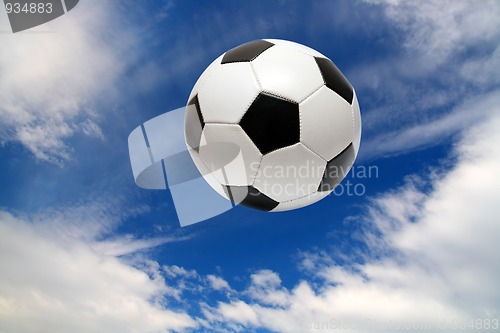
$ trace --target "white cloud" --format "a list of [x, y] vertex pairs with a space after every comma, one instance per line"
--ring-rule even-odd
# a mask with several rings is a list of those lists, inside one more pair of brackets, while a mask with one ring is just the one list
[[[251, 286], [247, 289], [250, 299], [242, 298], [220, 303], [213, 310], [211, 321], [219, 324], [224, 322], [252, 327], [262, 327], [273, 331], [292, 332], [338, 331], [340, 324], [356, 332], [385, 332], [389, 323], [395, 326], [429, 327], [430, 331], [452, 331], [452, 324], [466, 324], [472, 318], [497, 318], [500, 311], [500, 291], [497, 287], [500, 265], [497, 255], [500, 251], [500, 244], [497, 239], [500, 232], [500, 212], [497, 208], [500, 184], [500, 151], [497, 146], [500, 141], [500, 112], [498, 104], [491, 111], [489, 120], [467, 130], [456, 147], [457, 164], [446, 173], [431, 174], [428, 180], [409, 177], [406, 185], [372, 199], [365, 215], [358, 217], [368, 250], [362, 258], [352, 258], [352, 264], [345, 266], [335, 265], [335, 257], [322, 252], [304, 256], [305, 261], [301, 266], [311, 274], [314, 279], [300, 282], [292, 289], [284, 289], [277, 274], [271, 271], [260, 271], [253, 275]], [[268, 301], [269, 294], [281, 289], [284, 301], [280, 305]], [[429, 192], [429, 181], [432, 188]]]
[[180, 330], [196, 326], [195, 320], [185, 313], [165, 309], [158, 301], [161, 297], [169, 292], [168, 287], [159, 279], [150, 277], [145, 272], [127, 265], [116, 258], [98, 252], [85, 242], [75, 238], [70, 242], [58, 238], [56, 233], [49, 237], [52, 231], [49, 224], [44, 234], [37, 231], [39, 226], [1, 211], [0, 216], [0, 295], [0, 330], [7, 332], [33, 332], [43, 328], [52, 332], [156, 332], [168, 330]]
[[208, 274], [210, 275], [207, 275], [207, 279], [210, 285], [213, 290], [222, 291], [228, 290], [227, 291], [231, 290], [231, 288], [228, 282], [222, 278], [218, 276], [212, 274]]
[[281, 286], [281, 280], [278, 274], [268, 269], [263, 269], [251, 275], [251, 284], [246, 292], [250, 298], [255, 300], [263, 304], [275, 306], [286, 306], [289, 304], [288, 291]]
[[[101, 96], [113, 94], [117, 78], [132, 59], [131, 54], [126, 51], [136, 38], [129, 27], [123, 25], [110, 14], [120, 13], [115, 5], [108, 1], [83, 1], [68, 14], [37, 28], [16, 34], [2, 34], [2, 46], [0, 50], [0, 98], [2, 102], [0, 106], [0, 140], [20, 142], [39, 159], [59, 164], [73, 158], [71, 149], [65, 140], [79, 133], [100, 139], [104, 136], [98, 123], [101, 118], [93, 108], [93, 102]], [[10, 30], [6, 15], [0, 15], [0, 28], [5, 31]]]
[[405, 1], [366, 1], [383, 9], [385, 22], [394, 46], [390, 49], [392, 53], [381, 60], [377, 59], [365, 65], [361, 64], [353, 70], [350, 76], [357, 84], [357, 90], [370, 91], [377, 97], [365, 102], [362, 93], [359, 97], [361, 105], [365, 140], [361, 146], [362, 156], [371, 157], [405, 152], [441, 142], [470, 125], [472, 114], [484, 114], [480, 108], [481, 102], [476, 99], [479, 111], [467, 112], [457, 105], [466, 104], [475, 98], [496, 89], [498, 61], [500, 37], [500, 24], [497, 18], [500, 14], [500, 4], [496, 1], [483, 1], [479, 7], [475, 1]]
[[474, 125], [483, 121], [500, 103], [500, 91], [494, 91], [487, 94], [474, 97], [465, 101], [446, 114], [435, 119], [415, 124], [396, 130], [385, 132], [374, 136], [369, 140], [363, 144], [363, 151], [362, 158], [367, 159], [401, 153], [439, 143], [453, 135], [458, 134]]
[[420, 75], [424, 74], [452, 58], [454, 58], [468, 47], [475, 46], [485, 41], [497, 40], [500, 36], [500, 22], [496, 19], [500, 13], [500, 6], [496, 0], [485, 0], [479, 5], [474, 1], [458, 1], [450, 0], [446, 1], [430, 0], [417, 2], [407, 1], [374, 1], [384, 5], [385, 12], [387, 19], [399, 26], [404, 32], [404, 46], [414, 54], [412, 67], [407, 67], [408, 70], [413, 72], [420, 71]]
[[174, 237], [137, 238], [127, 235], [118, 238], [112, 234], [123, 220], [149, 211], [148, 207], [126, 205], [118, 198], [111, 200], [90, 196], [88, 202], [65, 207], [54, 207], [37, 213], [16, 215], [0, 209], [0, 303], [0, 332], [35, 332], [41, 328], [54, 332], [152, 332], [181, 331], [198, 325], [195, 318], [180, 310], [171, 310], [171, 303], [180, 300], [180, 291], [165, 282], [161, 265], [147, 258], [142, 250], [168, 243], [185, 239], [190, 236]]
[[464, 63], [461, 69], [461, 74], [464, 78], [481, 85], [492, 85], [500, 83], [500, 46], [498, 46], [491, 55], [480, 57], [475, 58]]
[[166, 274], [167, 276], [175, 278], [177, 277], [188, 278], [197, 278], [198, 276], [197, 272], [194, 270], [187, 270], [184, 268], [180, 267], [176, 265], [165, 265], [164, 267], [163, 265], [163, 270]]
[[226, 321], [233, 322], [246, 325], [256, 325], [258, 322], [258, 317], [253, 307], [242, 301], [236, 301], [228, 303], [219, 303], [218, 311], [223, 319]]

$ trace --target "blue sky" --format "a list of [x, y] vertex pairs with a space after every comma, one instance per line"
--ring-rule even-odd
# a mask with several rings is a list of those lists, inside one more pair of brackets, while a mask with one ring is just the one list
[[[53, 332], [308, 332], [338, 331], [339, 323], [356, 332], [381, 332], [410, 325], [431, 325], [431, 331], [450, 331], [473, 320], [500, 319], [499, 263], [500, 203], [500, 153], [500, 79], [500, 7], [497, 1], [269, 1], [239, 2], [217, 1], [87, 1], [57, 20], [23, 33], [9, 34], [7, 15], [0, 9], [0, 201], [0, 332], [35, 332], [42, 327]], [[128, 157], [127, 136], [136, 126], [151, 118], [184, 105], [195, 80], [212, 60], [235, 45], [258, 38], [288, 39], [310, 46], [331, 58], [355, 87], [362, 112], [363, 135], [355, 171], [374, 166], [378, 173], [366, 178], [348, 176], [346, 180], [363, 187], [363, 195], [331, 195], [313, 206], [283, 213], [265, 213], [239, 207], [205, 222], [180, 229], [169, 191], [146, 191], [135, 186]]]

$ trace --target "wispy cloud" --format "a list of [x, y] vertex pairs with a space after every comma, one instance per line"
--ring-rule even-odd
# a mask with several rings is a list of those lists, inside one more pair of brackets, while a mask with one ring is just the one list
[[362, 146], [361, 159], [368, 159], [375, 158], [404, 153], [431, 145], [439, 144], [453, 136], [461, 133], [475, 124], [483, 122], [492, 113], [498, 112], [498, 105], [500, 105], [500, 90], [471, 98], [465, 101], [445, 114], [430, 120], [421, 122], [395, 130], [384, 132], [380, 134], [374, 135], [366, 142]]
[[480, 7], [473, 1], [444, 1], [432, 0], [419, 3], [406, 1], [373, 1], [384, 6], [387, 19], [396, 24], [404, 31], [404, 47], [414, 55], [413, 67], [407, 67], [410, 72], [419, 71], [423, 74], [428, 74], [429, 71], [446, 62], [462, 58], [461, 51], [493, 40], [497, 40], [500, 36], [500, 23], [495, 19], [500, 13], [500, 5], [494, 0], [483, 1]]
[[[59, 164], [73, 158], [71, 147], [67, 144], [67, 140], [75, 135], [80, 134], [103, 140], [103, 133], [98, 124], [102, 117], [102, 110], [96, 110], [96, 101], [105, 94], [109, 97], [115, 93], [116, 80], [134, 58], [127, 50], [137, 39], [130, 27], [126, 26], [110, 15], [119, 11], [113, 3], [104, 1], [84, 1], [75, 10], [60, 18], [35, 29], [46, 33], [34, 33], [30, 31], [16, 34], [2, 34], [2, 46], [0, 50], [0, 98], [2, 102], [0, 106], [0, 141], [18, 141], [39, 159]], [[7, 15], [0, 15], [0, 27], [8, 31]]]
[[[440, 143], [475, 121], [474, 116], [480, 117], [491, 110], [482, 109], [485, 105], [481, 99], [488, 99], [492, 90], [497, 89], [498, 47], [500, 40], [500, 24], [496, 18], [500, 13], [500, 5], [494, 1], [483, 1], [479, 7], [474, 1], [427, 1], [421, 2], [395, 1], [365, 1], [383, 10], [385, 23], [390, 26], [394, 45], [402, 44], [401, 48], [394, 46], [389, 54], [381, 60], [376, 59], [372, 62], [354, 69], [351, 74], [352, 79], [358, 83], [357, 88], [372, 97], [364, 101], [360, 93], [364, 130], [364, 139], [361, 156], [376, 157], [378, 153], [385, 155], [408, 152], [429, 145]], [[470, 109], [467, 113], [463, 105], [468, 105]], [[467, 103], [475, 100], [477, 105]]]
[[177, 237], [173, 236], [165, 237], [157, 237], [142, 239], [138, 239], [133, 235], [129, 234], [119, 237], [115, 237], [101, 241], [99, 241], [92, 245], [92, 248], [101, 253], [112, 256], [122, 256], [140, 251], [157, 247], [168, 243], [182, 241], [190, 239], [192, 236], [185, 236]]

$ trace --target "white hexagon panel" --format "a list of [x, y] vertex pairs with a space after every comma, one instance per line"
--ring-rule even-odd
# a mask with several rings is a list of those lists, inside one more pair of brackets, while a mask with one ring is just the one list
[[273, 212], [287, 211], [292, 209], [296, 209], [308, 206], [319, 201], [324, 198], [330, 194], [330, 192], [315, 192], [306, 196], [292, 200], [279, 203], [272, 211]]
[[299, 143], [294, 145], [271, 152], [263, 157], [253, 186], [262, 193], [272, 199], [278, 202], [282, 202], [294, 200], [311, 194], [317, 191], [324, 173], [327, 162], [302, 144]]
[[245, 186], [253, 183], [256, 174], [259, 167], [262, 155], [252, 141], [239, 125], [231, 124], [213, 124], [209, 123], [204, 126], [199, 154], [201, 158], [217, 180], [223, 185]]
[[277, 96], [299, 103], [324, 84], [323, 79], [316, 63], [315, 58], [307, 54], [280, 45], [276, 45], [268, 49], [253, 61], [252, 65], [261, 88], [264, 92], [268, 92]]
[[319, 52], [311, 48], [301, 44], [286, 40], [274, 39], [266, 39], [264, 40], [274, 44], [277, 45], [297, 51], [309, 55], [313, 57], [319, 57], [326, 58], [326, 56], [325, 56]]
[[188, 101], [191, 101], [193, 97], [197, 94], [198, 94], [199, 88], [203, 86], [206, 81], [211, 75], [214, 70], [219, 66], [220, 66], [223, 55], [221, 55], [210, 64], [204, 71], [200, 76], [193, 87], [189, 96]]
[[250, 63], [232, 63], [219, 66], [212, 71], [208, 79], [207, 83], [198, 88], [198, 98], [203, 118], [206, 123], [212, 122], [217, 123], [232, 123], [237, 124], [260, 91], [258, 84], [251, 67]]
[[302, 143], [315, 152], [327, 161], [338, 155], [348, 144], [352, 142], [353, 134], [353, 118], [351, 105], [348, 103], [336, 93], [327, 87], [323, 86], [299, 105], [299, 109], [301, 125], [300, 139]]

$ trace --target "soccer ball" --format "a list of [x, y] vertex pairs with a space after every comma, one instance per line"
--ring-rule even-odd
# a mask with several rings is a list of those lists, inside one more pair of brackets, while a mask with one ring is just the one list
[[361, 122], [359, 106], [354, 89], [333, 62], [319, 52], [297, 43], [283, 40], [268, 39], [251, 41], [227, 51], [210, 64], [197, 81], [189, 97], [185, 113], [185, 137], [188, 150], [197, 168], [211, 187], [225, 198], [249, 207], [266, 211], [281, 211], [294, 209], [312, 204], [330, 194], [346, 175], [354, 162], [359, 149], [361, 133]]

